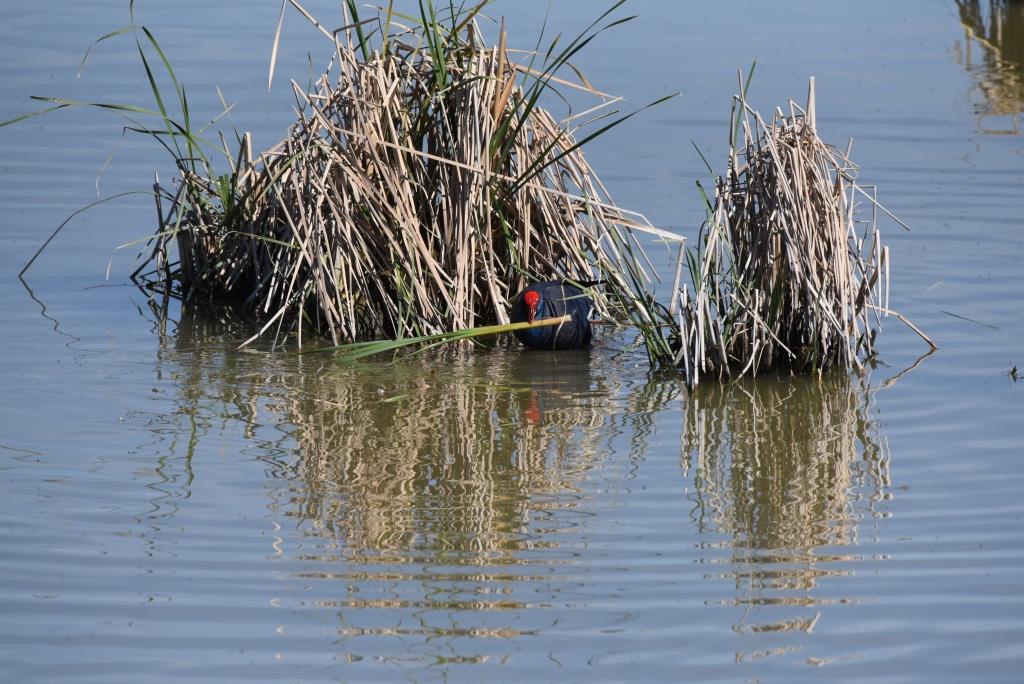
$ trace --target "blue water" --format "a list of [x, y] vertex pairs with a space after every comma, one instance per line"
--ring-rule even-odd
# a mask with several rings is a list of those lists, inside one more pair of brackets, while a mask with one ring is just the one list
[[[149, 189], [155, 171], [169, 180], [173, 167], [151, 140], [121, 133], [125, 122], [102, 110], [61, 111], [0, 130], [0, 593], [0, 681], [428, 681], [1017, 682], [1024, 662], [1024, 467], [1021, 463], [1024, 387], [1009, 371], [1024, 367], [1024, 158], [1022, 73], [1011, 42], [1021, 35], [1021, 3], [1012, 1], [998, 33], [963, 24], [956, 2], [764, 3], [634, 0], [623, 9], [640, 17], [601, 36], [576, 63], [594, 84], [639, 106], [673, 91], [683, 93], [589, 145], [588, 157], [620, 204], [692, 237], [704, 216], [694, 183], [707, 175], [692, 143], [721, 168], [737, 71], [758, 60], [750, 100], [763, 111], [805, 96], [808, 76], [817, 77], [818, 121], [825, 138], [842, 145], [851, 136], [863, 183], [878, 184], [881, 201], [913, 228], [881, 223], [892, 250], [893, 306], [923, 328], [941, 347], [908, 372], [927, 347], [896, 320], [885, 321], [879, 365], [863, 377], [770, 378], [688, 393], [676, 378], [652, 377], [629, 336], [602, 335], [590, 353], [550, 355], [503, 350], [352, 368], [262, 347], [238, 352], [245, 325], [185, 314], [163, 323], [126, 279], [139, 245], [116, 249], [151, 232], [156, 210], [143, 194], [116, 199], [73, 218], [20, 283], [15, 274], [67, 215], [102, 196]], [[276, 143], [292, 117], [288, 78], [302, 82], [327, 59], [324, 41], [293, 11], [287, 16], [274, 88], [265, 92], [277, 3], [140, 3], [139, 20], [153, 29], [187, 87], [196, 120], [219, 112], [218, 91], [236, 105], [225, 125], [253, 131], [257, 149]], [[76, 79], [81, 56], [96, 37], [128, 23], [126, 2], [10, 2], [0, 29], [0, 121], [40, 107], [29, 95], [153, 105], [129, 35], [99, 44]], [[549, 5], [498, 0], [490, 14], [507, 16], [513, 46], [531, 47]], [[549, 35], [581, 29], [601, 6], [560, 0], [550, 6]], [[338, 2], [309, 2], [309, 11], [335, 22]]]

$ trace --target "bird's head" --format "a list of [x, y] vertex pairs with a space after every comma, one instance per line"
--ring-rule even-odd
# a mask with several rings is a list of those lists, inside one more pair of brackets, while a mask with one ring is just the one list
[[527, 308], [527, 320], [529, 323], [533, 323], [536, 317], [541, 298], [540, 294], [536, 291], [532, 290], [527, 290], [522, 297]]

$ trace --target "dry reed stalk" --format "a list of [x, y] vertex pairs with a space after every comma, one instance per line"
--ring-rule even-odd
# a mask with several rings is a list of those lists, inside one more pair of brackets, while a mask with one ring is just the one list
[[[171, 290], [187, 301], [229, 302], [261, 324], [260, 335], [325, 335], [336, 344], [384, 338], [405, 338], [450, 332], [496, 322], [507, 323], [510, 300], [528, 281], [561, 278], [606, 285], [592, 292], [599, 313], [622, 323], [635, 317], [651, 277], [633, 230], [681, 239], [653, 228], [642, 215], [618, 209], [584, 157], [572, 129], [536, 104], [553, 81], [600, 98], [602, 108], [616, 101], [592, 88], [585, 79], [573, 84], [554, 75], [574, 51], [547, 63], [541, 71], [509, 61], [502, 28], [499, 47], [484, 46], [474, 22], [476, 7], [455, 30], [440, 32], [427, 1], [422, 27], [400, 27], [389, 10], [386, 19], [357, 21], [338, 33], [327, 32], [296, 1], [291, 3], [330, 38], [334, 51], [332, 63], [310, 93], [292, 82], [299, 115], [285, 139], [253, 161], [246, 136], [228, 177], [181, 162], [181, 189], [161, 219], [147, 277], [152, 287]], [[366, 35], [386, 36], [372, 49]], [[176, 244], [177, 262], [165, 257]]]
[[[814, 83], [812, 78], [806, 109], [790, 101], [788, 114], [778, 109], [769, 125], [740, 95], [734, 99], [728, 170], [716, 183], [715, 197], [696, 249], [688, 254], [692, 283], [674, 291], [670, 317], [665, 327], [673, 353], [670, 364], [684, 368], [691, 388], [707, 375], [724, 378], [776, 368], [823, 371], [831, 367], [860, 368], [863, 358], [873, 355], [880, 314], [889, 315], [889, 249], [882, 244], [874, 207], [888, 213], [868, 190], [856, 183], [858, 168], [845, 152], [823, 142], [816, 129]], [[859, 221], [856, 209], [863, 198], [872, 204], [871, 218]]]

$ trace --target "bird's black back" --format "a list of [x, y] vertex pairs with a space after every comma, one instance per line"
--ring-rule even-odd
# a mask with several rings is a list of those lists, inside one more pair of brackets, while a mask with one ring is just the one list
[[541, 297], [540, 305], [536, 314], [536, 319], [561, 317], [567, 314], [572, 315], [572, 321], [558, 325], [515, 331], [516, 337], [526, 346], [535, 349], [561, 350], [566, 349], [581, 349], [588, 346], [592, 337], [592, 330], [589, 320], [590, 313], [593, 307], [593, 302], [580, 288], [562, 281], [549, 281], [531, 284], [515, 297], [509, 319], [513, 322], [523, 322], [528, 320], [528, 309], [523, 297], [528, 290], [536, 291]]

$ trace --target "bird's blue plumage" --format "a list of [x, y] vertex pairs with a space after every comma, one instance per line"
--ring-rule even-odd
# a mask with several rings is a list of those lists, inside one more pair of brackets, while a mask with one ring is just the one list
[[524, 322], [529, 320], [529, 308], [526, 301], [526, 293], [535, 291], [539, 297], [534, 319], [555, 318], [570, 314], [573, 320], [559, 325], [541, 327], [515, 331], [515, 335], [520, 342], [532, 349], [562, 350], [567, 349], [581, 349], [588, 346], [593, 335], [589, 318], [594, 303], [580, 288], [561, 281], [550, 281], [538, 283], [532, 283], [515, 297], [509, 319], [513, 322]]

